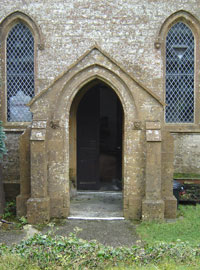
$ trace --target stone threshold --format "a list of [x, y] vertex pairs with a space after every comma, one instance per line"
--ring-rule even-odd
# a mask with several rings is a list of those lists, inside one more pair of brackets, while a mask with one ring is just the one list
[[125, 220], [124, 217], [82, 217], [74, 216], [70, 216], [66, 219], [73, 220], [106, 220], [110, 221], [117, 220]]
[[84, 191], [80, 190], [82, 191], [77, 191], [77, 195], [86, 194], [117, 194], [115, 195], [120, 194], [122, 194], [122, 191], [108, 191], [110, 190], [106, 191], [86, 191], [82, 190]]

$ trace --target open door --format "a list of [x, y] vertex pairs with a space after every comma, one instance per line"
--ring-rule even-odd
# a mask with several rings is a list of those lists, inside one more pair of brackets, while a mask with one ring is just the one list
[[118, 97], [112, 89], [103, 83], [98, 83], [98, 84], [89, 89], [82, 98], [79, 104], [77, 112], [77, 186], [79, 190], [121, 190], [122, 186], [122, 123], [123, 119], [122, 107]]
[[87, 189], [92, 190], [99, 189], [99, 168], [98, 164], [99, 158], [99, 121], [98, 123], [99, 115], [99, 92], [94, 89], [92, 89], [84, 95], [78, 107], [77, 116], [77, 181], [77, 185], [78, 189], [83, 189], [83, 190]]

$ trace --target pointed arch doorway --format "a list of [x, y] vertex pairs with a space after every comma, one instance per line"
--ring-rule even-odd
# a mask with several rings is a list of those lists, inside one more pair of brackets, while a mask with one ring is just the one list
[[77, 190], [118, 191], [122, 189], [122, 132], [123, 112], [121, 103], [118, 97], [111, 87], [98, 80], [95, 80], [81, 90], [76, 116], [77, 144]]
[[69, 218], [94, 219], [111, 219], [115, 218], [119, 219], [123, 218], [123, 204], [122, 193], [123, 185], [122, 181], [123, 175], [123, 139], [123, 120], [124, 118], [122, 105], [115, 91], [108, 85], [99, 79], [95, 79], [81, 88], [74, 98], [71, 106], [69, 127], [70, 135], [69, 153], [70, 171], [70, 214]]

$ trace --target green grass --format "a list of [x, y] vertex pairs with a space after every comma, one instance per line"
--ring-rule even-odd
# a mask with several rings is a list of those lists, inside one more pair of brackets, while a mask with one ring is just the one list
[[200, 268], [200, 260], [198, 259], [197, 259], [191, 263], [185, 264], [187, 263], [181, 263], [177, 264], [176, 262], [172, 261], [162, 261], [161, 263], [153, 264], [149, 264], [145, 266], [138, 266], [134, 265], [130, 266], [123, 265], [121, 266], [108, 268], [108, 270], [199, 270]]
[[152, 222], [142, 222], [137, 228], [137, 232], [144, 241], [149, 244], [153, 244], [156, 242], [164, 242], [168, 243], [177, 241], [178, 239], [181, 241], [186, 241], [192, 245], [196, 245], [200, 243], [200, 205], [196, 206], [180, 206], [179, 205], [180, 209], [178, 213], [179, 216], [175, 222], [170, 223], [162, 222], [164, 223]]
[[31, 262], [27, 262], [27, 260], [18, 255], [14, 254], [12, 254], [8, 252], [8, 253], [2, 256], [0, 256], [1, 260], [0, 261], [0, 269], [3, 270], [39, 270], [40, 268], [33, 263]]
[[200, 174], [192, 173], [174, 173], [174, 176], [172, 176], [176, 179], [200, 179]]
[[[159, 270], [199, 270], [200, 268], [200, 260], [197, 259], [187, 264], [188, 265], [181, 263], [178, 264], [173, 261], [164, 261], [160, 263], [156, 264], [152, 264], [152, 263], [145, 266], [132, 264], [131, 266], [130, 266], [123, 264], [120, 265], [115, 267], [111, 266], [112, 267], [106, 267], [105, 270]], [[5, 255], [1, 256], [0, 267], [1, 270], [38, 270], [42, 269], [42, 268], [34, 264], [34, 263], [30, 261], [28, 262], [25, 258], [19, 257], [21, 256], [10, 254]], [[48, 270], [66, 270], [68, 269], [64, 266], [58, 266], [54, 264], [55, 265], [50, 265], [45, 269]], [[85, 267], [83, 268], [79, 268], [85, 270], [90, 268]], [[94, 268], [98, 270], [98, 266]], [[73, 268], [76, 269], [80, 269], [78, 268]]]

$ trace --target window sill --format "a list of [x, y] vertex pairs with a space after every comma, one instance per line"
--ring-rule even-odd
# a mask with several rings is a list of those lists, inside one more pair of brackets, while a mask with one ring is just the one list
[[32, 122], [7, 122], [5, 123], [5, 122], [3, 123], [4, 131], [8, 132], [9, 131], [22, 131], [26, 129]]
[[184, 123], [186, 124], [180, 123], [181, 124], [177, 123], [177, 124], [172, 123], [174, 124], [165, 123], [165, 129], [171, 132], [172, 133], [200, 133], [200, 125], [198, 124], [193, 123], [195, 124]]

